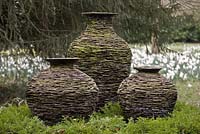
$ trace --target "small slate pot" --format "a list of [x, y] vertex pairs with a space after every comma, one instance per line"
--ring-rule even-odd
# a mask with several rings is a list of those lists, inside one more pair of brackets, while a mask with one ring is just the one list
[[127, 118], [132, 117], [135, 119], [139, 117], [162, 117], [166, 116], [173, 111], [177, 98], [177, 91], [175, 87], [170, 80], [169, 80], [162, 76], [158, 73], [161, 69], [160, 67], [152, 66], [145, 66], [141, 67], [135, 67], [136, 70], [138, 70], [138, 73], [132, 75], [124, 80], [121, 84], [118, 90], [118, 94], [119, 100], [123, 110], [126, 117]]
[[28, 87], [29, 87], [26, 93], [27, 101], [29, 107], [34, 115], [38, 116], [41, 119], [48, 125], [52, 125], [60, 121], [63, 116], [72, 117], [88, 117], [95, 110], [98, 99], [98, 89], [93, 79], [86, 74], [82, 72], [74, 67], [74, 63], [79, 60], [76, 58], [51, 58], [46, 60], [50, 62], [51, 68], [43, 71], [37, 76], [33, 77], [31, 81], [29, 82]]

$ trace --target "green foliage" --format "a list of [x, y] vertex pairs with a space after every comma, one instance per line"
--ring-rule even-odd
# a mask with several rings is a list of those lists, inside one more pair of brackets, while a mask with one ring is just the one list
[[138, 118], [140, 119], [136, 122], [138, 123], [133, 123], [132, 119], [131, 121], [130, 119], [129, 122], [125, 128], [120, 132], [123, 134], [127, 134], [131, 133], [136, 134], [177, 134], [177, 132], [178, 132], [176, 128], [171, 128], [172, 122], [170, 120], [164, 119], [159, 118], [155, 120], [153, 119]]
[[200, 131], [200, 109], [190, 106], [186, 105], [182, 103], [178, 102], [175, 109], [173, 114], [169, 117], [165, 118], [149, 119], [143, 118], [139, 118], [137, 122], [135, 123], [134, 124], [132, 120], [129, 120], [129, 122], [127, 125], [127, 127], [123, 128], [122, 133], [123, 134], [127, 134], [131, 133], [138, 134], [147, 134], [145, 133], [152, 134], [198, 134]]
[[66, 118], [59, 124], [52, 127], [48, 127], [47, 132], [47, 134], [58, 133], [62, 131], [63, 132], [67, 134], [95, 134], [111, 134], [115, 133], [125, 126], [125, 122], [123, 120], [122, 114], [122, 110], [120, 107], [119, 103], [113, 103], [109, 102], [111, 103], [106, 104], [104, 108], [102, 108], [100, 112], [96, 112], [92, 115], [88, 121], [86, 121], [82, 119], [74, 119]]
[[65, 120], [61, 123], [57, 125], [52, 127], [48, 127], [47, 131], [45, 132], [48, 134], [55, 134], [61, 132], [61, 131], [66, 134], [103, 134], [111, 134], [115, 133], [120, 130], [120, 128], [124, 127], [125, 125], [125, 121], [124, 123], [123, 118], [115, 117], [104, 117], [100, 118], [92, 118], [87, 122], [81, 119], [70, 119], [72, 120], [67, 119]]
[[91, 128], [93, 127], [87, 125], [85, 121], [81, 119], [76, 119], [72, 120], [74, 119], [69, 120], [69, 119], [64, 121], [60, 124], [56, 125], [52, 127], [48, 127], [47, 131], [45, 132], [48, 134], [60, 134], [62, 131], [62, 133], [71, 134], [91, 134], [96, 131]]
[[1, 43], [2, 46], [0, 50], [11, 48], [25, 48], [29, 54], [34, 53], [44, 56], [56, 56], [59, 52], [60, 56], [66, 55], [67, 44], [73, 40], [85, 27], [84, 19], [81, 15], [81, 12], [90, 11], [113, 12], [119, 13], [119, 16], [115, 19], [114, 23], [117, 33], [130, 42], [134, 42], [136, 41], [142, 43], [151, 41], [150, 40], [152, 30], [155, 30], [155, 19], [160, 19], [158, 24], [161, 30], [157, 29], [157, 32], [162, 31], [164, 27], [169, 26], [173, 6], [176, 0], [171, 1], [168, 6], [171, 8], [166, 8], [161, 4], [161, 0], [115, 0], [58, 0], [60, 1], [52, 0], [33, 0], [29, 1], [17, 0], [3, 0], [0, 3], [0, 15], [2, 15], [1, 19], [0, 28], [0, 38], [3, 43]]
[[100, 112], [94, 112], [92, 116], [93, 117], [114, 117], [119, 116], [117, 117], [123, 116], [123, 112], [121, 108], [119, 103], [114, 103], [111, 102], [107, 103], [104, 107], [100, 109]]
[[200, 27], [199, 20], [196, 20], [195, 15], [182, 15], [184, 16], [179, 16], [175, 18], [174, 17], [174, 22], [175, 22], [172, 27], [167, 30], [171, 30], [171, 32], [169, 36], [173, 41], [178, 42], [199, 42], [200, 40]]
[[163, 118], [152, 119], [143, 118], [139, 118], [136, 122], [131, 119], [127, 122], [124, 121], [122, 116], [114, 116], [114, 113], [118, 114], [121, 113], [121, 108], [120, 110], [119, 104], [108, 104], [102, 110], [105, 112], [100, 114], [95, 113], [95, 115], [91, 116], [89, 120], [79, 119], [74, 119], [66, 118], [60, 123], [56, 125], [52, 126], [45, 126], [40, 120], [35, 117], [32, 117], [30, 111], [27, 106], [22, 106], [18, 107], [14, 106], [10, 106], [5, 108], [1, 108], [0, 113], [0, 133], [5, 134], [9, 133], [10, 134], [199, 134], [200, 130], [200, 109], [196, 107], [190, 106], [183, 103], [178, 102], [173, 113], [169, 117]]
[[27, 106], [22, 106], [18, 107], [14, 106], [10, 106], [6, 108], [1, 108], [0, 111], [0, 134], [41, 134], [39, 133], [45, 130], [45, 128], [41, 121], [38, 120], [37, 117], [31, 117], [31, 113]]
[[168, 40], [163, 40], [170, 31], [165, 29], [172, 27], [170, 26], [173, 22], [172, 15], [173, 7], [169, 4], [170, 8], [165, 8], [165, 6], [161, 4], [161, 0], [139, 0], [141, 1], [135, 0], [130, 0], [123, 3], [123, 8], [122, 15], [120, 15], [120, 18], [117, 23], [114, 24], [118, 26], [119, 27], [115, 27], [117, 30], [118, 34], [119, 34], [130, 43], [149, 43], [151, 42], [151, 38], [152, 32], [156, 32], [159, 36], [160, 40], [159, 41], [160, 43], [164, 43]]
[[182, 103], [178, 103], [176, 107], [174, 114], [173, 112], [172, 118], [170, 118], [168, 119], [172, 121], [172, 122], [171, 126], [177, 128], [179, 133], [182, 134], [182, 133], [191, 134], [198, 134], [200, 131], [200, 110], [198, 108], [191, 106], [185, 105]]

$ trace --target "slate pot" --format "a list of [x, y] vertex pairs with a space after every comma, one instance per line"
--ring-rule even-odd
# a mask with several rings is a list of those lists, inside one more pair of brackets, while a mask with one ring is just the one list
[[68, 55], [70, 57], [79, 57], [80, 59], [79, 65], [79, 69], [86, 73], [94, 79], [99, 89], [99, 98], [98, 107], [102, 107], [106, 103], [110, 101], [117, 101], [117, 91], [119, 86], [123, 79], [129, 76], [130, 71], [131, 59], [131, 51], [127, 43], [115, 33], [112, 24], [112, 17], [118, 14], [115, 13], [101, 12], [86, 12], [82, 14], [88, 18], [88, 23], [87, 27], [78, 38], [74, 40], [71, 44], [69, 48]]
[[88, 117], [95, 110], [98, 99], [98, 89], [93, 79], [86, 74], [82, 72], [74, 67], [74, 63], [79, 60], [76, 58], [51, 58], [46, 60], [50, 63], [51, 67], [48, 69], [43, 71], [38, 75], [32, 78], [32, 79], [28, 84], [28, 89], [26, 93], [27, 103], [33, 114], [37, 116], [41, 119], [48, 125], [53, 125], [60, 121], [63, 116], [70, 117]]
[[161, 69], [160, 67], [150, 66], [144, 66], [142, 67], [135, 67], [136, 70], [138, 70], [138, 73], [132, 75], [124, 80], [121, 84], [118, 90], [119, 101], [126, 117], [127, 118], [134, 117], [132, 118], [137, 119], [139, 117], [154, 117], [154, 118], [158, 117], [162, 117], [166, 116], [173, 111], [177, 98], [177, 91], [175, 87], [170, 80], [167, 79], [159, 74], [159, 72]]

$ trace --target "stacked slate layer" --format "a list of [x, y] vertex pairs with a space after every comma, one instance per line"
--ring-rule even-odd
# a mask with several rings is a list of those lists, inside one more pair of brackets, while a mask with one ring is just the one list
[[162, 76], [157, 72], [161, 69], [159, 69], [143, 67], [144, 68], [136, 68], [140, 71], [137, 73], [132, 75], [124, 80], [121, 84], [118, 91], [119, 100], [122, 108], [126, 117], [127, 118], [131, 117], [135, 119], [139, 117], [162, 117], [166, 116], [173, 111], [177, 98], [177, 91], [175, 87], [170, 80], [169, 80]]
[[117, 101], [117, 91], [119, 86], [123, 79], [129, 76], [130, 71], [131, 57], [131, 51], [127, 43], [121, 38], [116, 34], [112, 26], [112, 17], [117, 14], [112, 13], [91, 12], [87, 13], [82, 13], [87, 16], [89, 21], [86, 30], [75, 40], [71, 44], [69, 48], [68, 55], [70, 57], [80, 57], [79, 64], [79, 69], [86, 73], [94, 79], [99, 89], [99, 100], [98, 107], [102, 107], [106, 103], [110, 101]]
[[93, 79], [84, 73], [77, 69], [76, 68], [63, 65], [61, 66], [54, 66], [49, 69], [42, 71], [39, 75], [35, 77], [29, 82], [29, 86], [28, 90], [26, 94], [27, 100], [28, 105], [34, 115], [38, 116], [41, 119], [48, 125], [52, 125], [60, 121], [63, 116], [70, 117], [88, 117], [95, 110], [98, 99], [98, 89]]

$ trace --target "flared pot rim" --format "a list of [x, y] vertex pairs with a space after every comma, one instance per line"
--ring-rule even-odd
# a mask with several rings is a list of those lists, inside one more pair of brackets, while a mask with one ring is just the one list
[[74, 57], [72, 58], [47, 58], [44, 60], [50, 63], [50, 65], [56, 66], [61, 65], [67, 65], [71, 64], [69, 65], [74, 64], [81, 58]]
[[108, 12], [83, 12], [80, 14], [88, 16], [98, 16], [96, 15], [101, 16], [113, 16], [118, 15], [118, 13]]
[[157, 73], [163, 68], [160, 66], [150, 65], [148, 66], [140, 66], [132, 67], [135, 69], [140, 72], [153, 73]]

